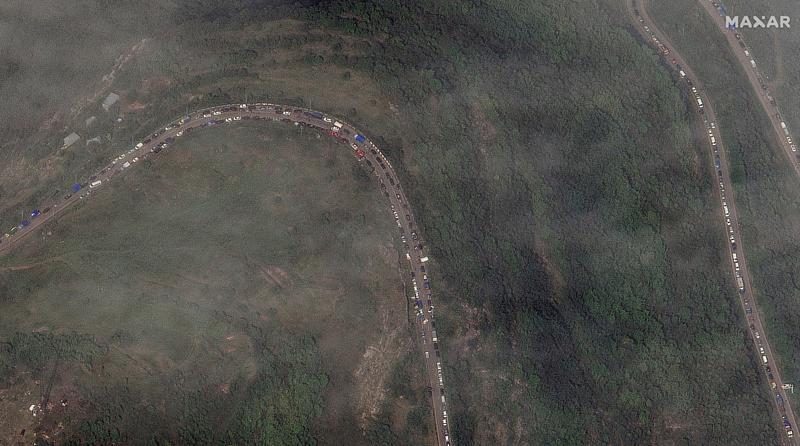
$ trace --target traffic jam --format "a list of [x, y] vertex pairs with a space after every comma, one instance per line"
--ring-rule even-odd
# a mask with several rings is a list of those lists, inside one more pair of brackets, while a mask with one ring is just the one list
[[[714, 131], [719, 132], [715, 122], [709, 120], [704, 111], [704, 105], [701, 93], [677, 61], [673, 59], [667, 61], [672, 63], [681, 78], [687, 83], [699, 113], [702, 117], [713, 152], [714, 164], [727, 231], [727, 236], [730, 249], [730, 260], [733, 267], [736, 286], [741, 296], [750, 332], [758, 350], [761, 364], [775, 398], [776, 405], [781, 416], [786, 435], [790, 438], [794, 437], [793, 428], [786, 413], [786, 405], [785, 398], [782, 392], [792, 387], [783, 385], [779, 390], [766, 351], [765, 343], [755, 324], [754, 310], [746, 291], [746, 285], [742, 274], [734, 228], [738, 223], [731, 217], [731, 208], [729, 204], [723, 179], [723, 168], [720, 156], [718, 141]], [[649, 35], [659, 53], [666, 58], [670, 53], [669, 49], [657, 38], [654, 32], [648, 26], [643, 24], [643, 28]], [[644, 22], [638, 10], [634, 9], [640, 23]]]
[[[797, 154], [797, 148], [792, 138], [782, 113], [773, 95], [769, 92], [769, 88], [765, 79], [765, 75], [759, 69], [751, 50], [745, 42], [741, 34], [733, 27], [729, 30], [732, 32], [745, 56], [748, 60], [751, 68], [755, 75], [761, 89], [762, 89], [767, 100], [774, 110], [775, 114], [780, 122], [780, 127], [787, 144], [791, 150], [796, 156], [800, 157], [800, 154]], [[711, 0], [712, 4], [723, 18], [727, 13], [724, 4]]]
[[352, 127], [320, 112], [306, 109], [265, 103], [220, 106], [206, 109], [184, 116], [152, 134], [115, 158], [100, 171], [83, 182], [72, 184], [61, 202], [45, 207], [41, 212], [37, 209], [30, 212], [30, 216], [8, 230], [4, 238], [17, 238], [34, 230], [37, 225], [32, 225], [31, 221], [38, 218], [39, 224], [54, 216], [40, 217], [57, 208], [61, 211], [68, 206], [90, 197], [93, 191], [107, 184], [116, 176], [169, 147], [175, 140], [200, 128], [211, 127], [244, 121], [277, 121], [314, 129], [348, 146], [359, 161], [363, 161], [378, 179], [382, 194], [388, 199], [399, 231], [399, 238], [411, 270], [410, 279], [415, 293], [411, 298], [424, 349], [425, 362], [429, 375], [431, 396], [441, 445], [450, 446], [447, 410], [438, 337], [435, 327], [431, 285], [426, 265], [429, 259], [423, 252], [424, 247], [414, 223], [411, 211], [389, 161], [374, 144]]

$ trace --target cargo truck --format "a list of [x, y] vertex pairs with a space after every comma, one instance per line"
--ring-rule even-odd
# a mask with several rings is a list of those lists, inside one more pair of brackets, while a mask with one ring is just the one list
[[741, 277], [737, 277], [737, 285], [740, 292], [744, 292], [745, 290], [743, 279]]

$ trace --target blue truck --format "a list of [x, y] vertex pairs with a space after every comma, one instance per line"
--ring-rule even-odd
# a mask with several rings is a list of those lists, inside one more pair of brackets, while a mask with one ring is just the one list
[[41, 212], [37, 209], [33, 211], [32, 211], [30, 215], [32, 219], [40, 215]]
[[357, 142], [359, 142], [363, 143], [366, 139], [363, 135], [357, 134], [356, 133], [355, 137], [354, 137]]
[[306, 112], [306, 116], [307, 115], [317, 119], [321, 119], [323, 118], [323, 114], [320, 112], [314, 111], [313, 111]]
[[714, 163], [715, 161], [715, 167], [718, 169], [720, 169], [721, 165], [720, 158], [718, 157], [716, 157]]

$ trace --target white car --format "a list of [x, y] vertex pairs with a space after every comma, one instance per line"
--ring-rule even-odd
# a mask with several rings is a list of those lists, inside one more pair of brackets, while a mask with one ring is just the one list
[[233, 120], [233, 118], [229, 117], [225, 119], [225, 122], [232, 122]]
[[283, 115], [289, 116], [290, 114], [291, 116], [291, 111], [287, 111], [289, 110], [285, 111], [284, 110]]
[[247, 104], [242, 104], [238, 107], [242, 109], [243, 109], [247, 108]]
[[212, 114], [216, 116], [217, 115], [219, 115], [223, 112], [219, 111], [214, 111]]
[[183, 135], [183, 131], [180, 131], [176, 133], [176, 136], [179, 137]]
[[142, 144], [141, 142], [137, 144], [136, 147], [137, 149], [142, 147], [143, 146], [143, 142]]
[[331, 123], [332, 121], [332, 119], [327, 117], [324, 117], [323, 120], [324, 122]]
[[240, 121], [242, 119], [241, 116], [236, 116], [232, 119], [235, 121]]

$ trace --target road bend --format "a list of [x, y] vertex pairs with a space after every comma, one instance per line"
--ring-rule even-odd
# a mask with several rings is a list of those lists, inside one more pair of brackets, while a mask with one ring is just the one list
[[309, 109], [267, 103], [227, 105], [199, 110], [175, 120], [154, 132], [140, 143], [123, 153], [94, 175], [84, 181], [79, 189], [40, 206], [43, 211], [11, 229], [0, 240], [0, 255], [8, 254], [46, 224], [81, 202], [90, 199], [93, 193], [118, 177], [137, 167], [142, 160], [155, 157], [183, 135], [203, 129], [242, 122], [275, 121], [315, 129], [345, 145], [376, 179], [396, 221], [398, 238], [403, 248], [402, 254], [408, 265], [407, 276], [413, 285], [414, 296], [409, 297], [413, 302], [415, 314], [415, 327], [418, 332], [431, 401], [437, 446], [452, 446], [442, 371], [442, 360], [435, 328], [433, 299], [430, 281], [430, 271], [426, 270], [428, 257], [408, 199], [390, 162], [371, 139], [343, 120]]
[[[732, 280], [739, 292], [739, 301], [743, 309], [750, 336], [754, 344], [761, 370], [767, 382], [780, 434], [780, 444], [796, 446], [798, 436], [793, 432], [797, 425], [795, 416], [783, 386], [784, 384], [772, 350], [768, 341], [759, 310], [757, 298], [753, 292], [752, 281], [747, 262], [739, 224], [739, 215], [735, 204], [732, 184], [729, 173], [727, 155], [717, 121], [712, 102], [704, 90], [702, 83], [691, 68], [647, 13], [645, 4], [638, 3], [634, 0], [625, 0], [627, 10], [636, 28], [678, 74], [689, 89], [694, 105], [705, 126], [706, 138], [715, 166], [715, 182], [723, 214], [721, 215], [727, 241], [729, 264], [733, 273]], [[787, 422], [791, 426], [785, 428]]]

